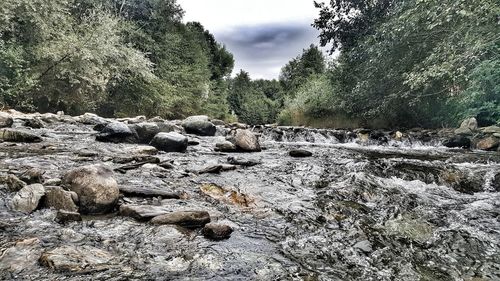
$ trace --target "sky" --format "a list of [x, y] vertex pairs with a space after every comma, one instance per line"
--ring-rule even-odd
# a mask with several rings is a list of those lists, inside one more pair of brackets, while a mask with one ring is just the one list
[[215, 36], [217, 41], [222, 42], [235, 57], [235, 63], [234, 74], [242, 69], [248, 72], [253, 79], [269, 79], [278, 78], [280, 70], [289, 60], [301, 54], [302, 50], [313, 43], [317, 45], [319, 32], [311, 26], [319, 11], [314, 7], [313, 0], [177, 0], [185, 12], [184, 21], [198, 21]]

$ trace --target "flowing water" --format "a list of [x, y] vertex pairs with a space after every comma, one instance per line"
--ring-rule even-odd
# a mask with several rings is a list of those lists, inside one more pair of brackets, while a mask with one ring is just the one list
[[[8, 209], [8, 202], [13, 195], [0, 185], [0, 251], [4, 256], [0, 263], [0, 279], [13, 280], [370, 280], [500, 280], [500, 153], [458, 150], [452, 150], [439, 146], [439, 136], [421, 140], [410, 137], [402, 141], [363, 141], [354, 133], [346, 131], [313, 130], [294, 128], [256, 128], [266, 149], [261, 153], [231, 154], [214, 152], [213, 147], [221, 137], [190, 137], [201, 144], [189, 147], [186, 153], [161, 153], [156, 156], [163, 160], [171, 160], [175, 168], [168, 170], [157, 170], [147, 166], [114, 175], [119, 184], [134, 187], [153, 187], [186, 194], [183, 199], [167, 200], [124, 197], [119, 202], [149, 205], [162, 205], [173, 210], [207, 210], [214, 221], [230, 225], [235, 229], [230, 239], [222, 241], [208, 241], [196, 230], [190, 231], [172, 226], [158, 226], [115, 215], [85, 217], [83, 221], [64, 224], [55, 223], [55, 210], [41, 209], [27, 216]], [[97, 143], [91, 126], [57, 122], [37, 131], [44, 136], [44, 142], [37, 144], [18, 144], [0, 143], [0, 173], [20, 172], [32, 167], [44, 169], [46, 178], [59, 178], [71, 168], [94, 163], [105, 163], [115, 168], [121, 165], [115, 159], [137, 154], [137, 145]], [[111, 259], [99, 270], [89, 270], [77, 273], [57, 272], [38, 264], [38, 257], [42, 251], [65, 245], [96, 248], [110, 253]], [[229, 156], [260, 161], [260, 165], [214, 174], [196, 174], [191, 172], [218, 163], [226, 163]], [[16, 253], [21, 252], [16, 271], [4, 268], [6, 253]], [[307, 149], [314, 154], [308, 158], [291, 158], [287, 152], [295, 148]], [[41, 240], [36, 245], [23, 248], [15, 243], [32, 238]], [[81, 150], [97, 152], [96, 156], [82, 156]]]

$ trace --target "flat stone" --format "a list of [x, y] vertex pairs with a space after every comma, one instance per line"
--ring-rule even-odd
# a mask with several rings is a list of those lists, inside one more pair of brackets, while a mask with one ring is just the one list
[[127, 204], [120, 206], [120, 215], [130, 217], [143, 221], [151, 219], [158, 216], [166, 214], [172, 211], [168, 208], [160, 206], [144, 205], [137, 205]]
[[173, 212], [154, 217], [151, 221], [151, 223], [156, 224], [173, 224], [188, 228], [195, 228], [202, 227], [210, 222], [210, 216], [208, 212], [204, 211], [181, 211], [177, 212]]
[[29, 184], [39, 183], [43, 183], [44, 181], [44, 177], [45, 171], [42, 170], [37, 168], [32, 168], [24, 172], [19, 176], [21, 178], [20, 179]]
[[0, 140], [11, 142], [33, 143], [40, 142], [42, 141], [42, 138], [37, 135], [34, 134], [21, 131], [12, 129], [0, 129]]
[[[27, 275], [34, 268], [38, 266], [38, 259], [42, 250], [41, 241], [37, 238], [30, 238], [20, 241], [16, 242], [14, 246], [6, 249], [0, 256], [0, 271], [18, 272], [27, 271]], [[1, 248], [0, 252], [2, 252]]]
[[296, 149], [297, 150], [293, 150], [289, 151], [289, 155], [292, 157], [294, 157], [301, 158], [308, 157], [312, 156], [312, 152], [306, 150]]
[[490, 127], [486, 127], [479, 129], [484, 133], [488, 134], [492, 134], [499, 133], [500, 135], [500, 127], [498, 126], [488, 126]]
[[77, 212], [73, 212], [64, 210], [58, 210], [56, 217], [56, 221], [63, 224], [69, 222], [78, 221], [82, 221], [82, 219], [81, 215]]
[[94, 247], [86, 246], [63, 246], [42, 253], [39, 260], [40, 264], [47, 267], [60, 272], [72, 272], [76, 273], [80, 272], [99, 271], [107, 269], [112, 258], [110, 253]]
[[127, 196], [140, 197], [148, 198], [151, 197], [161, 197], [165, 199], [180, 199], [180, 194], [171, 192], [165, 190], [161, 190], [157, 188], [134, 187], [121, 186], [119, 188], [120, 192]]

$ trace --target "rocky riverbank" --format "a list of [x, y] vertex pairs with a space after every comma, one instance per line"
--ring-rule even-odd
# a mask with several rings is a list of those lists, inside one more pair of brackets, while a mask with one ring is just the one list
[[11, 111], [0, 113], [0, 280], [126, 280], [135, 279], [182, 280], [495, 280], [500, 278], [500, 194], [500, 155], [498, 145], [500, 127], [478, 128], [472, 119], [465, 121], [459, 129], [392, 131], [369, 130], [326, 130], [292, 127], [261, 126], [249, 127], [243, 124], [230, 124], [200, 116], [174, 121], [143, 117], [108, 119], [91, 114], [73, 117], [62, 114], [26, 114]]

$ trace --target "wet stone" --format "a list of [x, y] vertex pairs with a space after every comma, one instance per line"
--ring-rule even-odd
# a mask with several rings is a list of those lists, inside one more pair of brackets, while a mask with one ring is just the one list
[[6, 177], [4, 180], [7, 185], [8, 189], [12, 192], [16, 192], [20, 190], [27, 185], [24, 181], [21, 180], [17, 177], [14, 175], [10, 174], [6, 176]]
[[24, 121], [23, 126], [35, 129], [40, 129], [45, 127], [45, 125], [42, 120], [35, 118], [31, 118], [33, 119], [28, 119]]
[[36, 238], [30, 238], [16, 242], [14, 246], [6, 249], [0, 249], [0, 253], [3, 253], [0, 256], [0, 279], [7, 280], [2, 278], [2, 272], [6, 271], [18, 273], [26, 271], [26, 276], [36, 267], [38, 266], [38, 259], [42, 250], [41, 243], [40, 239]]
[[19, 176], [21, 180], [29, 184], [38, 183], [43, 183], [44, 181], [44, 177], [45, 171], [42, 170], [37, 168], [33, 168], [24, 172]]
[[11, 202], [11, 206], [14, 210], [26, 213], [30, 213], [34, 211], [38, 208], [41, 199], [45, 194], [45, 190], [42, 184], [34, 184], [33, 185], [29, 185], [22, 188], [13, 198]]
[[11, 127], [13, 124], [13, 119], [9, 114], [2, 112], [0, 112], [0, 128], [2, 128]]
[[56, 221], [63, 224], [70, 222], [78, 221], [82, 221], [82, 219], [81, 215], [77, 212], [68, 211], [64, 210], [58, 210], [57, 214], [56, 215]]
[[80, 211], [85, 214], [102, 214], [112, 211], [116, 205], [119, 197], [119, 191], [117, 183], [113, 176], [112, 170], [105, 166], [101, 165], [91, 165], [74, 169], [65, 175], [63, 181], [69, 190], [74, 192], [78, 195]]
[[75, 192], [66, 191], [62, 187], [56, 186], [51, 187], [46, 187], [46, 192], [44, 205], [48, 208], [53, 208], [57, 210], [63, 210], [73, 212], [78, 212], [78, 207], [75, 202], [74, 198], [79, 198]]
[[160, 206], [144, 205], [137, 205], [127, 204], [125, 205], [121, 205], [119, 212], [121, 216], [131, 217], [141, 221], [146, 221], [158, 216], [166, 214], [172, 211], [168, 208]]
[[261, 147], [258, 139], [256, 135], [250, 131], [248, 130], [244, 130], [238, 129], [234, 137], [234, 143], [237, 148], [243, 151], [248, 152], [257, 152], [261, 151]]
[[11, 142], [32, 143], [41, 142], [42, 138], [39, 136], [34, 134], [21, 131], [12, 129], [0, 129], [0, 141], [2, 140], [4, 141]]
[[293, 150], [289, 151], [289, 155], [292, 157], [301, 158], [310, 157], [312, 156], [312, 152], [305, 150], [299, 149], [295, 149], [297, 150]]
[[86, 246], [81, 246], [77, 247], [73, 246], [62, 246], [42, 253], [39, 260], [40, 264], [56, 271], [63, 272], [72, 272], [77, 273], [79, 272], [86, 273], [105, 270], [109, 268], [109, 264], [112, 258], [110, 253], [94, 247]]
[[202, 230], [203, 235], [208, 239], [215, 240], [220, 240], [229, 239], [233, 231], [233, 230], [230, 226], [226, 225], [209, 223], [209, 224], [205, 225], [203, 229]]
[[202, 227], [206, 224], [210, 222], [210, 216], [208, 212], [204, 211], [180, 211], [178, 212], [173, 212], [158, 216], [154, 217], [151, 221], [151, 223], [156, 224], [172, 224], [177, 225], [188, 228], [197, 228]]
[[96, 140], [101, 142], [122, 143], [136, 143], [138, 140], [137, 134], [130, 129], [126, 124], [118, 122], [113, 122], [106, 125], [100, 132], [96, 137]]
[[174, 132], [169, 133], [160, 133], [155, 136], [151, 142], [150, 145], [162, 151], [167, 152], [183, 152], [187, 150], [188, 144], [188, 138], [185, 136]]

